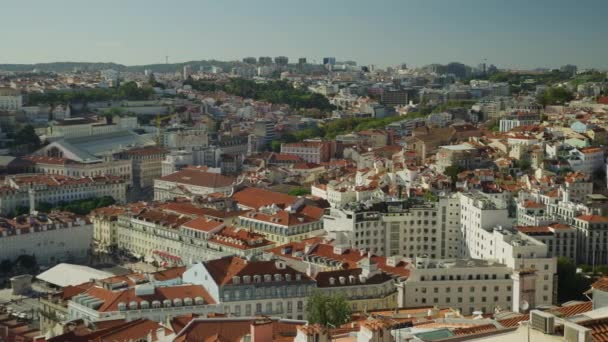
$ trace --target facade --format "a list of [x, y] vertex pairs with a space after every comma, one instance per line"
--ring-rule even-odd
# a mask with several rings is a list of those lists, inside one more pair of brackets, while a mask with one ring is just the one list
[[608, 217], [593, 215], [580, 215], [582, 216], [575, 217], [573, 225], [577, 231], [577, 248], [578, 262], [582, 263], [595, 265], [608, 263], [608, 249], [606, 248], [608, 241]]
[[396, 202], [380, 202], [367, 208], [362, 207], [336, 208], [327, 209], [324, 218], [324, 229], [346, 244], [382, 255], [411, 257], [426, 256], [433, 258], [452, 258], [460, 255], [459, 204], [457, 197], [445, 197], [434, 203], [408, 203], [404, 201]]
[[536, 125], [540, 123], [540, 116], [536, 113], [532, 113], [522, 112], [520, 113], [514, 113], [510, 115], [504, 117], [500, 119], [499, 128], [500, 132], [507, 132], [517, 127], [523, 126]]
[[512, 269], [505, 265], [481, 260], [454, 259], [450, 260], [417, 260], [416, 268], [412, 270], [408, 279], [397, 285], [399, 293], [399, 307], [417, 307], [431, 305], [442, 308], [449, 307], [459, 310], [465, 315], [469, 315], [476, 311], [480, 311], [484, 313], [493, 313], [496, 309], [507, 310], [513, 310], [513, 288]]
[[0, 218], [0, 260], [13, 260], [22, 255], [34, 255], [38, 263], [42, 265], [51, 265], [57, 263], [75, 261], [83, 262], [88, 259], [93, 233], [93, 225], [86, 218], [65, 212], [53, 212], [49, 214], [27, 215], [19, 216], [12, 219]]
[[169, 152], [165, 149], [153, 146], [145, 147], [131, 149], [121, 153], [121, 159], [130, 160], [132, 161], [133, 184], [141, 188], [152, 187], [154, 184], [154, 180], [161, 177], [162, 173], [162, 163]]
[[4, 214], [13, 212], [19, 207], [25, 207], [34, 210], [36, 205], [42, 202], [52, 204], [77, 200], [103, 197], [108, 196], [112, 197], [117, 203], [124, 203], [126, 200], [126, 192], [128, 184], [124, 179], [114, 176], [83, 177], [77, 178], [55, 175], [29, 174], [19, 174], [21, 175], [7, 176], [0, 188], [0, 212]]
[[331, 142], [315, 141], [304, 141], [306, 142], [292, 143], [285, 143], [281, 144], [281, 154], [288, 154], [297, 156], [307, 162], [319, 164], [323, 162], [328, 162], [331, 157]]
[[577, 232], [576, 228], [567, 225], [556, 223], [543, 226], [523, 226], [517, 227], [518, 231], [527, 235], [543, 243], [547, 246], [548, 255], [552, 257], [565, 257], [576, 262], [577, 258]]
[[17, 111], [21, 110], [23, 101], [22, 96], [18, 90], [4, 87], [5, 88], [0, 88], [0, 110], [5, 111]]
[[131, 184], [133, 175], [132, 170], [133, 163], [129, 160], [123, 160], [105, 161], [94, 163], [84, 163], [78, 162], [64, 158], [57, 157], [35, 156], [28, 156], [23, 158], [25, 163], [24, 172], [41, 173], [52, 175], [60, 175], [72, 177], [94, 177], [108, 175], [113, 176], [117, 176], [126, 180]]
[[316, 287], [315, 281], [305, 274], [294, 269], [281, 260], [269, 261], [255, 261], [251, 262], [241, 258], [231, 256], [195, 265], [184, 273], [184, 281], [188, 283], [199, 284], [208, 290], [210, 295], [218, 302], [222, 303], [225, 313], [237, 316], [265, 315], [296, 319], [305, 319], [307, 298], [311, 295]]

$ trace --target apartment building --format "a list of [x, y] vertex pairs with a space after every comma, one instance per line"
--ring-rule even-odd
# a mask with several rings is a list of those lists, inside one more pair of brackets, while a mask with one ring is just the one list
[[574, 261], [577, 260], [577, 232], [576, 228], [568, 225], [557, 223], [553, 223], [548, 225], [530, 226], [519, 226], [515, 228], [519, 231], [541, 242], [547, 246], [548, 257], [565, 257]]
[[[525, 298], [529, 304], [540, 305], [553, 303], [555, 296], [553, 280], [556, 270], [556, 258], [551, 256], [546, 245], [540, 241], [519, 232], [510, 229], [512, 221], [508, 216], [506, 196], [500, 193], [490, 193], [474, 192], [472, 193], [460, 193], [462, 244], [462, 256], [501, 263], [514, 270], [514, 275], [519, 271], [522, 275], [516, 279], [527, 286], [534, 285], [534, 296]], [[519, 306], [513, 306], [513, 310], [519, 310]], [[514, 303], [520, 303], [519, 299]]]
[[274, 204], [262, 207], [256, 210], [239, 215], [239, 226], [249, 229], [263, 235], [270, 240], [281, 244], [293, 241], [300, 241], [315, 236], [324, 234], [322, 216], [323, 218], [323, 209], [316, 207], [305, 205], [303, 199], [300, 199], [287, 208], [283, 209]]
[[441, 197], [438, 202], [421, 202], [407, 201], [377, 202], [367, 206], [358, 203], [342, 208], [328, 208], [324, 217], [324, 229], [341, 241], [357, 248], [388, 256], [399, 255], [410, 257], [427, 256], [434, 258], [450, 258], [460, 256], [459, 207], [458, 197]]
[[462, 314], [470, 315], [477, 311], [485, 313], [492, 313], [496, 310], [513, 310], [513, 288], [512, 269], [503, 264], [483, 260], [463, 259], [433, 260], [416, 259], [416, 267], [412, 269], [408, 278], [403, 282], [396, 285], [398, 289], [398, 307], [416, 307], [432, 305], [440, 308], [449, 307], [459, 310]]
[[312, 294], [316, 287], [315, 281], [304, 273], [294, 269], [281, 260], [263, 261], [250, 261], [238, 257], [231, 256], [209, 261], [194, 265], [184, 273], [184, 282], [200, 285], [208, 290], [211, 297], [223, 304], [224, 313], [239, 316], [263, 315], [297, 319], [305, 319], [307, 298]]
[[154, 180], [162, 176], [162, 162], [170, 151], [154, 146], [149, 146], [130, 149], [121, 153], [119, 159], [128, 160], [132, 161], [132, 166], [133, 184], [141, 188], [152, 187], [154, 184]]
[[35, 255], [37, 262], [42, 265], [49, 265], [64, 262], [83, 262], [87, 260], [91, 246], [90, 242], [93, 235], [93, 224], [85, 218], [68, 212], [53, 212], [49, 214], [23, 215], [12, 219], [0, 218], [0, 260], [14, 260], [22, 255]]
[[297, 156], [307, 162], [319, 164], [323, 162], [328, 162], [331, 157], [331, 142], [325, 141], [303, 141], [305, 142], [291, 143], [287, 143], [281, 144], [281, 154], [288, 154]]
[[608, 246], [608, 217], [593, 215], [582, 215], [574, 218], [573, 225], [577, 231], [577, 258], [579, 263], [591, 264], [595, 265], [608, 263], [608, 249], [605, 247]]
[[26, 173], [42, 173], [52, 175], [60, 175], [72, 177], [94, 177], [107, 175], [119, 177], [125, 179], [130, 185], [132, 182], [132, 162], [129, 160], [123, 160], [103, 161], [91, 163], [84, 163], [72, 160], [66, 158], [41, 156], [32, 155], [24, 157], [19, 166], [21, 170]]
[[98, 251], [122, 250], [148, 262], [155, 262], [163, 266], [180, 265], [188, 265], [201, 261], [232, 255], [253, 259], [262, 254], [265, 249], [273, 247], [274, 243], [261, 235], [246, 229], [232, 226], [228, 223], [235, 220], [231, 215], [237, 216], [239, 212], [221, 212], [213, 209], [197, 207], [189, 203], [180, 203], [174, 202], [151, 204], [142, 202], [121, 206], [101, 208], [93, 212], [91, 216], [94, 227], [94, 243]]
[[5, 111], [17, 111], [21, 110], [22, 106], [22, 102], [23, 102], [21, 93], [17, 90], [12, 88], [4, 87], [0, 87], [0, 110]]
[[222, 312], [222, 305], [217, 303], [204, 287], [190, 284], [167, 286], [158, 286], [153, 282], [126, 288], [112, 289], [96, 285], [71, 299], [68, 304], [68, 320], [80, 319], [87, 323], [117, 319], [135, 320], [143, 318], [159, 322], [164, 322], [176, 316], [187, 314], [205, 315]]
[[126, 199], [127, 181], [117, 176], [105, 176], [73, 178], [68, 176], [33, 174], [20, 174], [6, 177], [0, 187], [0, 213], [5, 214], [13, 212], [19, 207], [34, 209], [35, 205], [42, 202], [52, 204], [77, 200], [109, 196], [113, 198], [119, 203], [124, 203]]

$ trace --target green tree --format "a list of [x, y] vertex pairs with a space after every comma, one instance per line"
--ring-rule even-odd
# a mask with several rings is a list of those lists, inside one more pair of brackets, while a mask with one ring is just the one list
[[271, 150], [274, 152], [280, 152], [281, 148], [281, 146], [282, 142], [278, 140], [274, 140], [272, 141], [271, 142]]
[[35, 256], [33, 255], [29, 255], [25, 254], [19, 256], [16, 261], [18, 265], [24, 269], [29, 270], [35, 270], [37, 266], [37, 261]]
[[456, 182], [458, 178], [458, 174], [465, 170], [461, 167], [456, 165], [452, 165], [447, 167], [446, 168], [444, 171], [444, 175], [449, 176], [452, 182], [452, 183], [456, 183]]
[[41, 143], [40, 139], [36, 133], [34, 127], [31, 125], [26, 125], [17, 132], [14, 138], [14, 146], [18, 152], [23, 153], [30, 153], [36, 150], [41, 147]]
[[565, 88], [561, 87], [552, 87], [547, 89], [541, 93], [538, 99], [539, 103], [544, 106], [551, 105], [562, 105], [574, 99], [574, 94]]
[[351, 317], [351, 308], [343, 293], [332, 295], [323, 294], [321, 291], [316, 291], [309, 299], [307, 305], [307, 313], [308, 319], [311, 324], [320, 324], [324, 326], [332, 326], [337, 327], [349, 321]]
[[584, 275], [576, 272], [577, 267], [575, 263], [569, 259], [564, 257], [559, 257], [557, 264], [558, 288], [558, 301], [561, 303], [571, 300], [584, 300], [585, 296], [582, 294], [589, 289], [592, 282], [592, 280]]
[[300, 188], [295, 188], [288, 191], [288, 194], [292, 196], [300, 196], [309, 195], [310, 193], [310, 189], [299, 187]]
[[5, 259], [0, 262], [0, 273], [6, 274], [10, 273], [13, 267], [13, 263], [12, 261], [8, 259]]

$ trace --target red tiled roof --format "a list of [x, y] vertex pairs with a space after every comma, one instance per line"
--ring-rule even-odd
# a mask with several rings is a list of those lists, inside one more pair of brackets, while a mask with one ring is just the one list
[[290, 205], [296, 201], [297, 197], [292, 196], [264, 189], [251, 187], [248, 187], [238, 191], [233, 195], [233, 199], [242, 205], [250, 208], [259, 209], [260, 207], [275, 204], [280, 207], [285, 207]]
[[118, 303], [124, 303], [128, 305], [131, 301], [141, 302], [143, 300], [150, 302], [157, 300], [162, 301], [166, 299], [172, 300], [178, 298], [182, 298], [189, 297], [193, 299], [197, 297], [203, 298], [206, 304], [215, 304], [214, 300], [202, 286], [196, 285], [184, 285], [180, 286], [159, 287], [155, 289], [155, 293], [152, 295], [139, 296], [135, 295], [135, 289], [131, 288], [119, 291], [113, 291], [98, 287], [92, 287], [84, 293], [104, 301], [104, 303], [96, 310], [101, 312], [118, 311]]
[[311, 280], [307, 275], [294, 269], [287, 265], [282, 269], [277, 268], [276, 261], [248, 261], [238, 257], [232, 256], [206, 262], [205, 266], [216, 283], [220, 285], [224, 285], [232, 283], [234, 276], [249, 276], [269, 274], [273, 275], [276, 274], [292, 274], [292, 281], [295, 280], [295, 275], [300, 274], [303, 281]]
[[201, 171], [190, 169], [185, 169], [160, 178], [160, 180], [177, 183], [217, 189], [218, 188], [229, 187], [234, 183], [235, 179], [231, 177], [224, 176], [220, 174]]
[[584, 221], [586, 221], [592, 223], [604, 223], [608, 222], [608, 217], [595, 215], [582, 215], [575, 218]]
[[186, 228], [207, 232], [211, 232], [223, 226], [224, 222], [220, 220], [215, 219], [211, 219], [204, 217], [199, 217], [194, 219], [183, 224], [182, 226]]
[[565, 318], [574, 316], [583, 313], [591, 311], [593, 308], [593, 304], [591, 301], [587, 301], [587, 302], [572, 304], [549, 310], [553, 314], [559, 317]]

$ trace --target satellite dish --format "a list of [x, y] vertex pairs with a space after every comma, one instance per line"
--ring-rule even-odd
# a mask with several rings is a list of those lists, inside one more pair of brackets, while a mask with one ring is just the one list
[[529, 308], [529, 304], [526, 300], [522, 300], [520, 303], [520, 309], [523, 311], [527, 311]]

